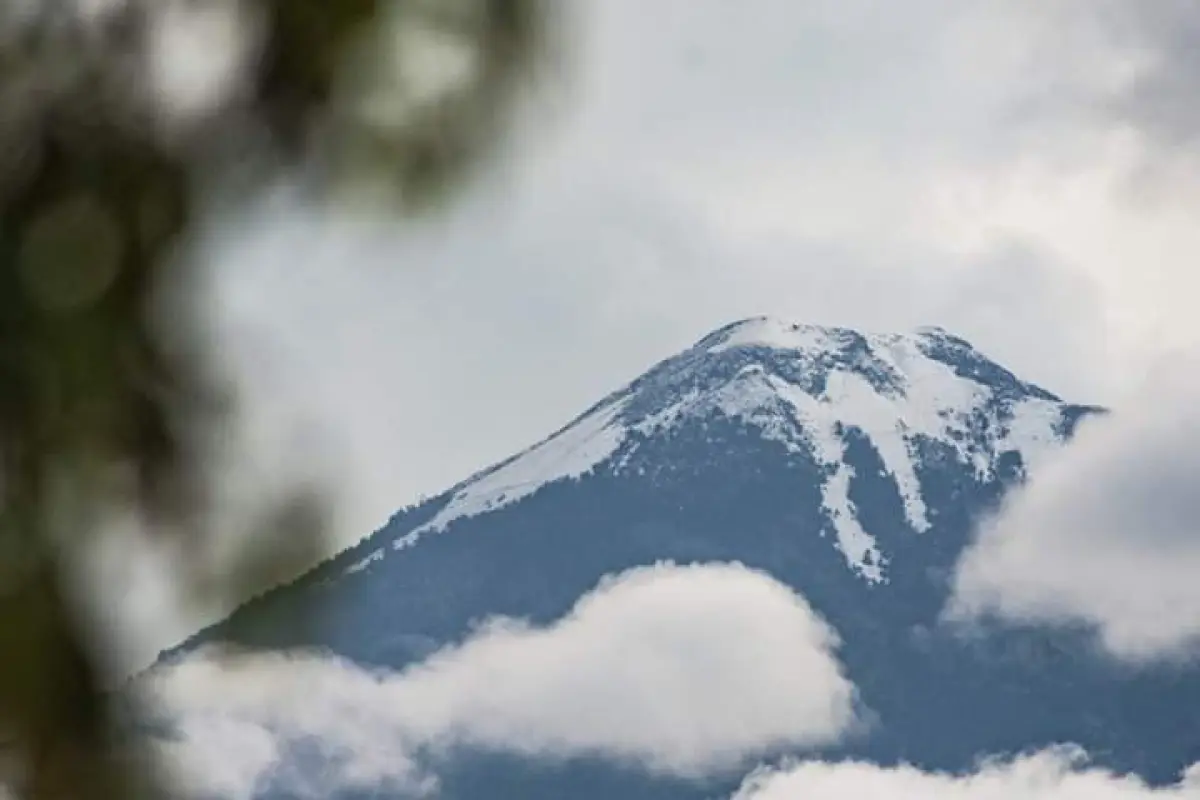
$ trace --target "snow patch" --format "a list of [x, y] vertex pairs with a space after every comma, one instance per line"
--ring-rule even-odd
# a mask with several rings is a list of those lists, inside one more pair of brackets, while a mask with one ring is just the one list
[[[1056, 450], [1061, 441], [1057, 431], [1062, 405], [1035, 397], [1016, 403], [1006, 427], [994, 418], [981, 442], [978, 421], [993, 393], [989, 388], [957, 374], [952, 367], [928, 356], [922, 349], [922, 337], [940, 334], [940, 329], [925, 329], [916, 335], [862, 334], [866, 353], [830, 369], [821, 392], [815, 395], [755, 362], [742, 368], [728, 383], [708, 393], [691, 392], [676, 403], [640, 421], [633, 427], [646, 434], [677, 424], [681, 418], [706, 415], [716, 409], [758, 427], [765, 438], [780, 442], [794, 452], [807, 450], [826, 474], [822, 488], [822, 502], [833, 526], [837, 545], [850, 568], [870, 583], [886, 581], [886, 559], [873, 536], [860, 523], [848, 493], [854, 470], [846, 463], [845, 433], [854, 428], [870, 440], [899, 492], [908, 524], [917, 534], [929, 531], [931, 523], [916, 466], [922, 442], [935, 441], [949, 448], [983, 480], [993, 475], [998, 455], [1015, 449], [1029, 466]], [[815, 355], [841, 350], [849, 331], [788, 324], [773, 319], [754, 319], [734, 327], [706, 352], [718, 353], [737, 348], [764, 348], [786, 352], [787, 357], [809, 360]], [[882, 391], [868, 379], [860, 365], [871, 361], [895, 377], [896, 384]]]
[[555, 435], [462, 486], [447, 504], [433, 519], [394, 541], [393, 546], [397, 551], [412, 546], [423, 534], [441, 531], [456, 520], [497, 510], [532, 494], [545, 485], [559, 480], [579, 478], [615, 453], [625, 439], [626, 430], [618, 419], [628, 399], [620, 399], [578, 420]]
[[378, 548], [359, 561], [347, 568], [345, 572], [349, 574], [355, 573], [367, 568], [370, 564], [383, 559], [384, 555], [383, 548]]
[[721, 341], [709, 348], [708, 352], [715, 354], [737, 347], [750, 347], [755, 346], [781, 350], [796, 350], [808, 352], [828, 350], [836, 345], [835, 329], [811, 325], [788, 323], [776, 318], [762, 317], [744, 321], [732, 329]]
[[1057, 428], [1062, 419], [1062, 409], [1060, 404], [1038, 398], [1031, 398], [1021, 402], [1017, 407], [1013, 418], [1009, 423], [1000, 443], [1003, 451], [1015, 451], [1021, 454], [1026, 470], [1036, 470], [1048, 459], [1062, 452], [1062, 440]]

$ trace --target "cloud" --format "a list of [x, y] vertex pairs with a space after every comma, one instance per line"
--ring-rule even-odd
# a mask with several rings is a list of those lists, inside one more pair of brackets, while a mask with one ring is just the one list
[[1194, 0], [1053, 0], [1015, 4], [1023, 9], [1037, 67], [1049, 77], [1024, 102], [1024, 115], [1069, 135], [1118, 131], [1132, 134], [1142, 145], [1136, 166], [1127, 177], [1128, 198], [1143, 206], [1147, 200], [1164, 199], [1177, 203], [1187, 194], [1189, 205], [1195, 204], [1195, 170], [1200, 167], [1200, 115], [1192, 99], [1200, 74], [1200, 5]]
[[963, 775], [924, 772], [909, 766], [887, 767], [851, 762], [833, 764], [816, 762], [802, 763], [780, 770], [763, 769], [751, 775], [734, 796], [734, 800], [840, 800], [846, 798], [948, 800], [1007, 800], [1015, 797], [1024, 800], [1193, 800], [1200, 797], [1200, 772], [1195, 769], [1174, 786], [1153, 789], [1135, 777], [1115, 775], [1102, 770], [1087, 768], [1083, 754], [1071, 748], [1060, 748], [1005, 762], [987, 764], [974, 773]]
[[1200, 493], [1195, 489], [1200, 466], [1200, 388], [1196, 384], [1197, 358], [1185, 355], [1164, 364], [1110, 416], [1084, 424], [1075, 442], [1034, 476], [1027, 488], [1014, 494], [998, 516], [984, 526], [975, 544], [964, 553], [957, 570], [949, 616], [960, 619], [991, 615], [1020, 623], [1083, 622], [1095, 626], [1105, 647], [1119, 657], [1135, 661], [1194, 655], [1200, 640], [1200, 538]]
[[279, 761], [282, 756], [274, 733], [250, 721], [225, 718], [214, 715], [181, 721], [178, 737], [156, 743], [158, 754], [178, 788], [197, 796], [224, 798], [228, 800], [251, 800], [261, 786], [261, 780]]
[[1149, 3], [1132, 0], [1107, 0], [1097, 3], [1086, 3], [1076, 0], [1082, 11], [1096, 15], [1114, 44], [1129, 52], [1137, 65], [1126, 84], [1110, 99], [1109, 110], [1118, 119], [1135, 126], [1166, 148], [1193, 148], [1200, 143], [1200, 114], [1194, 101], [1195, 88], [1200, 82], [1200, 6], [1193, 0], [1159, 0]]
[[[764, 574], [736, 565], [662, 566], [638, 568], [606, 579], [558, 622], [541, 629], [510, 619], [492, 619], [466, 640], [403, 672], [371, 671], [328, 656], [275, 654], [253, 655], [234, 665], [203, 654], [155, 671], [144, 686], [151, 701], [178, 724], [172, 737], [160, 743], [204, 791], [242, 797], [270, 781], [285, 781], [290, 791], [316, 797], [339, 787], [383, 785], [395, 791], [415, 792], [431, 785], [423, 757], [459, 745], [541, 757], [601, 756], [677, 776], [702, 776], [741, 767], [747, 759], [781, 749], [825, 745], [856, 729], [855, 693], [834, 656], [837, 637], [796, 594]], [[317, 748], [333, 766], [294, 756], [305, 747]], [[289, 772], [278, 771], [289, 752]]]

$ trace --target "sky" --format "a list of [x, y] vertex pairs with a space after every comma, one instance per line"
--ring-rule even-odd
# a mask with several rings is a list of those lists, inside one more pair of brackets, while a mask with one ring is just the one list
[[1021, 375], [1075, 401], [1120, 405], [1154, 363], [1200, 342], [1191, 299], [1200, 283], [1187, 261], [1200, 251], [1194, 118], [1182, 72], [1190, 66], [1188, 3], [1066, 0], [914, 0], [901, 5], [865, 0], [751, 0], [734, 8], [714, 0], [662, 0], [650, 26], [638, 1], [576, 2], [569, 71], [531, 104], [530, 135], [445, 218], [423, 225], [368, 226], [331, 220], [282, 192], [254, 200], [210, 231], [200, 250], [216, 274], [217, 314], [251, 410], [268, 408], [276, 426], [307, 426], [330, 443], [347, 472], [338, 541], [357, 540], [398, 508], [448, 486], [554, 430], [605, 394], [724, 323], [758, 314], [887, 332], [935, 323], [958, 333]]
[[[574, 0], [569, 72], [532, 99], [522, 138], [442, 219], [381, 225], [328, 217], [286, 189], [244, 198], [212, 219], [192, 254], [211, 275], [213, 332], [245, 400], [247, 445], [235, 472], [252, 496], [303, 478], [330, 479], [337, 499], [332, 549], [359, 540], [395, 511], [535, 442], [650, 366], [732, 320], [760, 314], [882, 332], [943, 325], [1017, 373], [1073, 401], [1109, 405], [1116, 413], [1083, 426], [1077, 441], [989, 520], [957, 569], [948, 620], [994, 615], [1025, 623], [1089, 622], [1112, 657], [1133, 662], [1196, 658], [1200, 641], [1200, 540], [1194, 476], [1200, 472], [1199, 290], [1200, 214], [1200, 1], [1186, 0], [764, 0], [655, 0], [589, 0]], [[552, 757], [597, 754], [680, 777], [742, 769], [736, 800], [841, 796], [1148, 800], [1200, 798], [1196, 770], [1162, 790], [1088, 767], [1085, 754], [1061, 748], [951, 777], [898, 768], [802, 761], [754, 770], [764, 751], [839, 741], [864, 725], [838, 661], [838, 636], [797, 596], [765, 575], [727, 565], [647, 568], [608, 578], [562, 619], [540, 629], [503, 619], [402, 674], [382, 674], [314, 656], [276, 654], [232, 666], [199, 658], [154, 678], [149, 688], [184, 720], [181, 737], [161, 744], [182, 774], [230, 797], [245, 796], [295, 742], [317, 733], [346, 748], [347, 761], [329, 774], [296, 777], [298, 795], [374, 781], [416, 793], [437, 783], [417, 754], [466, 743]], [[123, 623], [134, 663], [183, 637], [217, 609], [181, 613], [156, 562], [119, 544], [95, 557], [108, 624]], [[730, 708], [748, 710], [746, 727], [726, 725]], [[714, 699], [730, 686], [741, 692], [730, 707]], [[602, 658], [619, 649], [625, 669]], [[292, 703], [298, 683], [312, 702]], [[692, 612], [720, 596], [707, 617]]]
[[[639, 0], [573, 0], [564, 73], [535, 91], [515, 144], [439, 219], [379, 224], [325, 214], [285, 188], [224, 202], [190, 253], [210, 276], [212, 331], [242, 396], [247, 440], [233, 480], [244, 495], [268, 494], [297, 479], [321, 479], [336, 490], [331, 550], [367, 536], [393, 513], [540, 439], [614, 389], [726, 322], [758, 314], [881, 332], [941, 324], [1016, 372], [1072, 401], [1107, 404], [1131, 415], [1161, 405], [1188, 419], [1196, 386], [1174, 366], [1200, 346], [1200, 320], [1192, 310], [1200, 279], [1188, 262], [1199, 254], [1200, 120], [1191, 100], [1200, 25], [1194, 2], [1115, 0], [812, 0], [748, 0], [735, 9], [717, 0], [659, 0], [653, 25]], [[172, 587], [118, 543], [103, 561], [143, 658], [218, 613], [213, 607], [167, 622]], [[163, 71], [165, 86], [197, 108], [209, 95], [203, 69]], [[192, 49], [165, 48], [195, 61], [226, 28], [206, 17]], [[976, 607], [1030, 610], [1032, 601], [988, 600], [980, 577]], [[1194, 428], [1164, 421], [1158, 439]]]

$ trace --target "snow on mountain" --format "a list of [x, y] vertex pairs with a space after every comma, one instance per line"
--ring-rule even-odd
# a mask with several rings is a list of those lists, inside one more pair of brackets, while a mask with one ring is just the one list
[[[975, 350], [969, 343], [935, 327], [906, 334], [860, 333], [849, 329], [796, 324], [761, 316], [727, 325], [608, 397], [548, 439], [456, 486], [439, 512], [426, 523], [395, 538], [391, 547], [402, 550], [460, 520], [512, 504], [552, 482], [580, 477], [595, 469], [628, 470], [645, 438], [718, 414], [739, 420], [794, 452], [808, 451], [824, 470], [823, 503], [834, 529], [837, 546], [850, 569], [870, 583], [886, 582], [887, 557], [860, 522], [849, 493], [855, 469], [845, 461], [846, 433], [855, 430], [870, 439], [901, 496], [908, 525], [918, 535], [931, 527], [917, 467], [921, 453], [939, 447], [983, 479], [993, 475], [1000, 457], [1016, 452], [1029, 470], [1063, 441], [1063, 403], [1057, 396], [1022, 381]], [[348, 569], [355, 572], [386, 555], [380, 548]]]
[[[454, 489], [450, 500], [431, 520], [395, 540], [392, 544], [393, 549], [402, 550], [415, 545], [424, 534], [442, 531], [455, 520], [492, 511], [531, 495], [544, 485], [559, 480], [580, 477], [613, 455], [623, 442], [627, 428], [619, 421], [624, 402], [617, 400], [586, 414], [547, 439], [500, 464], [474, 476]], [[385, 557], [383, 549], [377, 549], [351, 567], [346, 572], [356, 572]]]
[[[923, 769], [953, 773], [973, 768], [982, 753], [1004, 757], [1069, 741], [1087, 749], [1105, 767], [1166, 785], [1198, 759], [1195, 708], [1200, 699], [1200, 673], [1193, 669], [1130, 670], [1102, 659], [1088, 629], [980, 623], [969, 636], [941, 624], [955, 567], [979, 524], [1030, 471], [1072, 438], [1077, 424], [1104, 409], [1068, 403], [1014, 375], [963, 340], [939, 328], [876, 334], [757, 318], [730, 324], [653, 367], [538, 444], [415, 507], [400, 510], [383, 528], [292, 582], [257, 598], [162, 656], [165, 663], [208, 644], [326, 651], [370, 669], [407, 670], [445, 647], [456, 647], [498, 616], [540, 629], [568, 616], [580, 597], [608, 576], [656, 564], [740, 564], [771, 576], [802, 597], [839, 637], [838, 654], [869, 728], [818, 754], [824, 759], [917, 764]], [[566, 763], [469, 749], [447, 761], [441, 795], [449, 799], [488, 796], [699, 800], [732, 795], [737, 787], [720, 782], [676, 784], [638, 771], [586, 759]]]
[[429, 522], [396, 541], [394, 547], [398, 549], [413, 545], [421, 534], [430, 531], [441, 531], [455, 519], [479, 514], [513, 503], [552, 481], [579, 477], [610, 457], [619, 448], [625, 437], [626, 428], [619, 419], [624, 402], [617, 400], [580, 418], [553, 436], [494, 469], [482, 473], [456, 492], [450, 502]]

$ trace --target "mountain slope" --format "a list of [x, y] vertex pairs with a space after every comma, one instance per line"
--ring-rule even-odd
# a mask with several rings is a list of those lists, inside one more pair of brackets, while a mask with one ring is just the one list
[[[967, 343], [935, 328], [914, 335], [863, 335], [850, 330], [794, 325], [763, 318], [736, 323], [709, 336], [681, 356], [663, 363], [625, 389], [612, 395], [548, 439], [457, 486], [436, 516], [393, 541], [393, 550], [409, 547], [427, 533], [444, 531], [452, 522], [513, 504], [554, 480], [575, 479], [605, 463], [614, 476], [633, 472], [644, 478], [647, 466], [638, 455], [644, 441], [715, 415], [740, 420], [793, 452], [809, 451], [825, 473], [822, 482], [823, 504], [831, 516], [836, 544], [851, 569], [870, 582], [883, 582], [885, 567], [877, 543], [862, 527], [848, 497], [853, 468], [846, 460], [847, 432], [855, 430], [869, 439], [903, 499], [906, 522], [919, 534], [931, 526], [913, 458], [922, 446], [947, 449], [983, 481], [997, 476], [1005, 456], [1017, 455], [1023, 465], [1057, 446], [1075, 420], [1092, 409], [1065, 405], [1056, 396], [1024, 382], [977, 354]], [[354, 572], [385, 556], [382, 547], [349, 568]]]
[[[319, 643], [360, 662], [400, 667], [461, 636], [483, 615], [506, 614], [544, 623], [556, 619], [604, 575], [654, 561], [737, 561], [767, 571], [802, 593], [844, 639], [839, 655], [877, 721], [870, 733], [830, 753], [955, 770], [967, 769], [980, 753], [1005, 753], [1066, 741], [1082, 744], [1103, 763], [1165, 782], [1199, 756], [1200, 725], [1189, 711], [1200, 699], [1200, 674], [1149, 670], [1128, 674], [1095, 656], [1086, 631], [1015, 630], [993, 626], [966, 639], [937, 625], [952, 569], [980, 516], [1071, 436], [1080, 420], [1101, 410], [1069, 403], [1020, 379], [955, 336], [934, 327], [911, 334], [867, 334], [759, 318], [727, 325], [604, 399], [547, 440], [396, 516], [380, 531], [295, 582], [256, 600], [181, 648], [220, 638], [269, 647]], [[475, 780], [525, 796], [595, 796], [603, 785], [627, 797], [711, 796], [714, 787], [671, 787], [594, 764], [537, 768], [483, 756], [465, 763], [447, 785], [447, 796], [471, 797]]]

